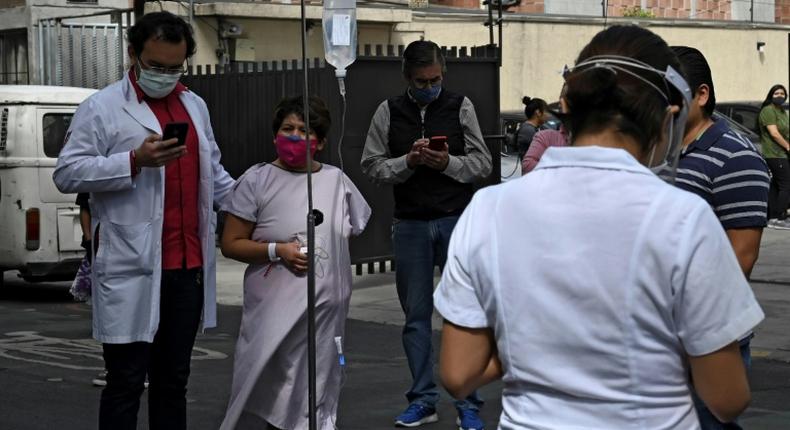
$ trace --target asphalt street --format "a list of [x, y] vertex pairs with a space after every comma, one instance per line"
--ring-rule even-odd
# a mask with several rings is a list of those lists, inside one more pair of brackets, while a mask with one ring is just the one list
[[[15, 273], [5, 273], [5, 284], [0, 290], [0, 430], [80, 430], [96, 428], [100, 390], [90, 382], [102, 368], [101, 347], [90, 336], [90, 310], [87, 305], [72, 302], [67, 283], [29, 284], [17, 279]], [[401, 313], [396, 299], [393, 273], [380, 273], [356, 277], [346, 341], [347, 373], [339, 407], [338, 429], [392, 429], [393, 417], [406, 405], [404, 395], [410, 379], [400, 340]], [[752, 285], [767, 315], [767, 320], [755, 331], [753, 368], [750, 376], [753, 402], [741, 421], [745, 429], [790, 429], [790, 265], [790, 232], [765, 230], [760, 260], [753, 274]], [[219, 294], [219, 327], [198, 336], [188, 394], [189, 429], [216, 430], [223, 417], [230, 391], [233, 353], [241, 316], [241, 282], [244, 265], [221, 259], [218, 266]], [[494, 428], [501, 410], [499, 394], [502, 385], [492, 384], [480, 392], [486, 401], [481, 413], [490, 428]], [[444, 395], [439, 410], [440, 422], [426, 427], [430, 429], [454, 429], [455, 414], [448, 396]], [[145, 399], [142, 403], [138, 429], [147, 429]], [[438, 346], [438, 331], [434, 340]]]

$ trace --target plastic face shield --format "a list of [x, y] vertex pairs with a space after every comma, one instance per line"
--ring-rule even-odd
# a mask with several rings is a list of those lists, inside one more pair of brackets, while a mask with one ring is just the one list
[[[643, 82], [658, 92], [667, 104], [667, 128], [663, 137], [652, 149], [649, 155], [647, 166], [655, 173], [672, 184], [675, 179], [678, 162], [683, 146], [682, 144], [690, 106], [693, 98], [690, 88], [684, 78], [669, 65], [664, 72], [632, 58], [619, 56], [594, 56], [570, 68], [566, 67], [564, 74], [580, 72], [594, 68], [603, 68], [614, 73], [625, 73]], [[673, 87], [681, 96], [682, 102], [679, 112], [673, 114], [670, 110], [673, 105], [671, 97]], [[640, 71], [655, 73], [661, 77], [664, 84], [662, 88], [640, 75]]]

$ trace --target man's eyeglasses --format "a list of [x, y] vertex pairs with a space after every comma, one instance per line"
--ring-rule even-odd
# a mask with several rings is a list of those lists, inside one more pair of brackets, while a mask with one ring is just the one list
[[157, 73], [172, 75], [182, 75], [187, 72], [186, 68], [182, 66], [168, 67], [155, 66], [151, 66], [147, 64], [138, 56], [138, 61], [144, 69]]

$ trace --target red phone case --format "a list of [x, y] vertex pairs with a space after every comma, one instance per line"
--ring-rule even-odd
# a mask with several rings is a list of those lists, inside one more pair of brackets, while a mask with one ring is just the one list
[[429, 149], [436, 151], [440, 151], [444, 150], [444, 147], [447, 141], [447, 137], [445, 136], [434, 136], [430, 138], [429, 145]]

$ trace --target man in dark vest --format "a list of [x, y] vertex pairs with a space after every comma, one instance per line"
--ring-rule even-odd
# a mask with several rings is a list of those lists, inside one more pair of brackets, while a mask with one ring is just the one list
[[[440, 396], [433, 375], [431, 316], [433, 311], [434, 266], [443, 269], [450, 237], [458, 218], [470, 201], [474, 191], [473, 182], [487, 177], [491, 171], [491, 155], [484, 143], [473, 105], [469, 99], [441, 88], [446, 64], [439, 47], [431, 41], [415, 41], [404, 50], [402, 71], [409, 86], [404, 93], [381, 103], [373, 117], [362, 156], [361, 165], [363, 172], [375, 182], [393, 184], [395, 204], [393, 227], [393, 247], [397, 265], [396, 278], [397, 291], [405, 317], [402, 339], [413, 380], [412, 386], [406, 394], [410, 406], [394, 420], [396, 426], [413, 427], [437, 421], [436, 406]], [[468, 398], [454, 402], [459, 415], [457, 423], [462, 430], [484, 428], [478, 414], [481, 401], [475, 392]], [[430, 138], [444, 135], [447, 140], [441, 139]]]

